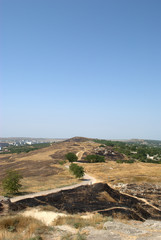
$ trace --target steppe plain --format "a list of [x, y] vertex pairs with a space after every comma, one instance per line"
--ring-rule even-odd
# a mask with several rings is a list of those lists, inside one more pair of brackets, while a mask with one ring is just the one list
[[[95, 154], [101, 144], [82, 138], [75, 138], [62, 142], [54, 143], [49, 147], [27, 153], [15, 154], [8, 154], [0, 155], [0, 181], [4, 178], [6, 169], [17, 169], [23, 176], [21, 194], [25, 194], [37, 192], [73, 185], [82, 181], [76, 179], [69, 171], [66, 166], [69, 163], [65, 162], [65, 154], [69, 152], [77, 153], [79, 165], [83, 166], [86, 173], [95, 178], [97, 182], [106, 183], [113, 188], [140, 198], [145, 198], [148, 202], [161, 209], [161, 184], [161, 164], [144, 163], [138, 162], [132, 164], [124, 163], [120, 164], [110, 157], [106, 157], [106, 163], [84, 163], [84, 157], [88, 154]], [[15, 215], [6, 217], [11, 219], [14, 218], [20, 214], [24, 221], [28, 221], [28, 233], [22, 234], [26, 230], [26, 226], [19, 226], [16, 231], [12, 232], [4, 230], [0, 222], [0, 239], [6, 240], [11, 239], [37, 240], [40, 239], [46, 240], [59, 239], [106, 239], [114, 240], [131, 239], [135, 240], [154, 239], [161, 239], [161, 222], [154, 220], [148, 220], [142, 223], [138, 221], [129, 220], [118, 215], [114, 218], [107, 217], [103, 218], [99, 214], [95, 213], [78, 214], [74, 216], [76, 220], [74, 224], [61, 218], [72, 216], [68, 213], [63, 211], [64, 217], [60, 210], [48, 207], [48, 209], [43, 208], [27, 209]], [[43, 214], [48, 218], [53, 215], [52, 221], [55, 219], [55, 223], [51, 221], [48, 225]], [[83, 221], [79, 219], [83, 219], [86, 225], [77, 226], [77, 223]], [[35, 217], [34, 211], [37, 211], [37, 221], [29, 217]], [[2, 187], [0, 187], [0, 195], [3, 195]], [[31, 212], [27, 217], [26, 211]], [[90, 223], [86, 220], [91, 217]], [[39, 229], [38, 233], [34, 232]], [[19, 232], [19, 239], [17, 236]], [[6, 218], [5, 216], [0, 219]], [[24, 218], [30, 218], [27, 220]], [[44, 220], [42, 223], [40, 220]]]

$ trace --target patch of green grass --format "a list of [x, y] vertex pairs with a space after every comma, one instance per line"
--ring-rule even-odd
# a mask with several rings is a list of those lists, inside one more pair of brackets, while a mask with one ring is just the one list
[[61, 165], [63, 165], [67, 162], [64, 160], [60, 160], [59, 163]]

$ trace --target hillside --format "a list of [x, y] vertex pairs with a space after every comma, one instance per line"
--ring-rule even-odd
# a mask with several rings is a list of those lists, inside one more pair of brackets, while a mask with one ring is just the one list
[[[26, 153], [0, 155], [0, 181], [4, 178], [7, 169], [14, 169], [19, 171], [23, 177], [20, 195], [25, 195], [18, 198], [11, 199], [12, 203], [8, 206], [9, 200], [3, 199], [0, 204], [0, 215], [7, 214], [12, 210], [12, 215], [7, 216], [9, 218], [1, 217], [0, 226], [3, 226], [3, 222], [10, 221], [9, 229], [12, 228], [16, 221], [34, 221], [41, 230], [38, 235], [36, 228], [32, 226], [32, 231], [27, 234], [28, 238], [23, 238], [22, 233], [27, 231], [26, 226], [21, 225], [21, 228], [12, 233], [7, 230], [0, 232], [0, 238], [4, 236], [17, 239], [17, 234], [23, 239], [27, 240], [34, 236], [34, 240], [40, 239], [47, 240], [57, 239], [61, 240], [66, 239], [105, 239], [109, 236], [110, 240], [117, 239], [123, 240], [136, 239], [143, 239], [146, 233], [146, 239], [159, 239], [160, 230], [159, 226], [155, 219], [160, 220], [161, 216], [161, 164], [144, 162], [137, 158], [130, 161], [129, 151], [134, 147], [140, 150], [140, 143], [123, 143], [111, 141], [91, 139], [79, 137], [75, 137], [61, 142], [54, 143], [46, 148], [39, 149]], [[97, 179], [97, 183], [93, 185], [88, 183], [86, 178], [82, 181], [75, 178], [69, 171], [67, 167], [69, 164], [65, 157], [67, 152], [72, 152], [76, 154], [78, 158], [78, 164], [84, 167], [86, 174]], [[105, 162], [89, 163], [86, 158], [88, 155], [104, 157]], [[146, 222], [139, 225], [140, 229], [136, 228], [136, 222], [121, 222], [127, 219], [133, 219]], [[144, 146], [145, 151], [153, 151], [153, 146]], [[30, 194], [28, 198], [25, 194], [37, 192], [35, 196]], [[86, 214], [86, 220], [82, 219], [82, 214]], [[149, 218], [154, 219], [152, 223], [147, 222]], [[148, 232], [149, 226], [151, 223], [151, 233]], [[29, 220], [25, 216], [34, 217]], [[51, 189], [51, 191], [42, 192], [42, 191]], [[19, 218], [22, 220], [14, 220], [14, 218]], [[3, 194], [2, 187], [0, 195]], [[158, 145], [154, 150], [158, 150]], [[53, 222], [49, 219], [53, 217]], [[35, 217], [39, 222], [35, 222]], [[51, 223], [46, 225], [46, 221]], [[110, 227], [115, 226], [114, 230]], [[56, 190], [59, 186], [61, 189]], [[90, 215], [91, 219], [87, 220]], [[124, 235], [123, 231], [127, 232]]]
[[[0, 177], [0, 182], [5, 175], [6, 170], [11, 169], [17, 169], [23, 176], [22, 184], [23, 186], [22, 192], [35, 192], [71, 184], [78, 182], [78, 180], [74, 178], [64, 166], [66, 153], [71, 152], [77, 154], [79, 163], [84, 167], [86, 172], [95, 177], [99, 180], [113, 185], [121, 183], [129, 184], [130, 183], [134, 183], [138, 184], [145, 183], [160, 184], [161, 180], [161, 165], [153, 163], [146, 163], [137, 159], [131, 164], [129, 152], [131, 148], [140, 148], [140, 145], [138, 146], [125, 143], [118, 144], [118, 142], [100, 140], [96, 140], [80, 137], [75, 137], [64, 141], [55, 143], [48, 147], [32, 151], [28, 153], [12, 154], [0, 154], [0, 161], [1, 166]], [[100, 155], [105, 157], [105, 163], [87, 163], [85, 159], [87, 155]], [[143, 147], [145, 150], [154, 150], [152, 148]], [[159, 148], [155, 148], [156, 151]]]
[[17, 170], [21, 173], [23, 177], [22, 184], [23, 185], [22, 192], [35, 192], [53, 188], [76, 183], [79, 181], [72, 176], [69, 172], [69, 170], [65, 168], [62, 164], [65, 159], [65, 153], [72, 152], [77, 153], [82, 151], [84, 153], [85, 151], [91, 153], [99, 144], [92, 142], [86, 142], [82, 141], [79, 143], [75, 141], [63, 141], [65, 142], [54, 143], [50, 146], [45, 148], [29, 152], [30, 153], [10, 154], [0, 154], [0, 163], [1, 167], [0, 176], [0, 182], [6, 174], [6, 170], [12, 169]]

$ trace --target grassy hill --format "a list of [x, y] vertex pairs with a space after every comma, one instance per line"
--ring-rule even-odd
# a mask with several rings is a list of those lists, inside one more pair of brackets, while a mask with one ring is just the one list
[[[0, 164], [1, 168], [0, 175], [0, 183], [5, 175], [6, 170], [13, 169], [17, 170], [23, 175], [22, 186], [23, 184], [22, 192], [35, 192], [72, 184], [78, 182], [64, 165], [65, 161], [65, 153], [72, 152], [77, 154], [80, 163], [84, 168], [87, 173], [95, 177], [100, 181], [113, 184], [122, 183], [142, 183], [146, 182], [157, 183], [161, 181], [161, 165], [154, 161], [153, 164], [147, 162], [141, 157], [144, 156], [146, 151], [147, 155], [151, 151], [159, 156], [161, 148], [159, 147], [153, 147], [136, 143], [131, 143], [111, 141], [101, 140], [94, 140], [86, 138], [75, 137], [71, 139], [56, 143], [44, 148], [31, 151], [27, 153], [11, 154], [0, 154]], [[85, 162], [86, 156], [92, 154], [104, 155], [105, 159], [105, 163], [89, 163]], [[134, 163], [130, 164], [129, 163], [132, 158]], [[136, 154], [139, 152], [140, 150], [140, 155]], [[142, 155], [141, 150], [144, 150]], [[2, 187], [1, 190], [2, 195]]]

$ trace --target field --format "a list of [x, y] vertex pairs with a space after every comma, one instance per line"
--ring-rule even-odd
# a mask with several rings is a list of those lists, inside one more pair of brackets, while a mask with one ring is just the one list
[[[68, 141], [70, 142], [65, 142], [55, 143], [51, 146], [41, 149], [33, 151], [28, 153], [12, 154], [0, 154], [0, 164], [1, 168], [0, 175], [0, 184], [2, 179], [3, 179], [5, 175], [7, 170], [15, 169], [19, 171], [23, 177], [22, 182], [21, 180], [22, 186], [21, 193], [25, 193], [36, 192], [64, 186], [71, 185], [75, 183], [79, 182], [69, 171], [65, 166], [68, 163], [64, 164], [65, 158], [65, 153], [71, 152], [78, 153], [79, 156], [81, 156], [81, 152], [83, 151], [91, 152], [93, 148], [97, 146], [97, 143], [82, 142], [78, 143]], [[3, 195], [1, 183], [0, 185], [0, 195]]]
[[[109, 229], [115, 224], [114, 230], [117, 227], [118, 221], [127, 221], [129, 224], [129, 216], [134, 217], [133, 213], [137, 208], [136, 216], [143, 217], [146, 211], [154, 217], [159, 216], [155, 213], [156, 207], [161, 210], [161, 190], [160, 186], [161, 178], [161, 164], [147, 163], [141, 162], [136, 160], [134, 163], [118, 163], [119, 161], [129, 161], [128, 156], [115, 150], [110, 146], [101, 148], [99, 143], [89, 140], [81, 138], [74, 138], [63, 142], [55, 143], [45, 148], [32, 151], [27, 153], [0, 154], [0, 184], [6, 173], [10, 169], [18, 170], [24, 178], [21, 180], [22, 188], [20, 194], [42, 191], [74, 184], [80, 182], [71, 174], [66, 166], [70, 164], [65, 158], [65, 154], [69, 152], [75, 153], [78, 158], [78, 164], [84, 167], [86, 173], [96, 178], [97, 182], [107, 183], [109, 186], [101, 183], [93, 185], [82, 186], [77, 189], [61, 191], [61, 193], [50, 197], [40, 196], [32, 199], [24, 200], [24, 209], [27, 205], [30, 209], [23, 210], [23, 201], [18, 205], [21, 211], [18, 213], [11, 212], [11, 215], [1, 217], [0, 228], [0, 239], [21, 239], [48, 240], [53, 237], [59, 239], [72, 239], [74, 240], [85, 239], [90, 232], [90, 228], [86, 230], [89, 226], [94, 227], [92, 231], [104, 231], [104, 226], [109, 226], [105, 234], [109, 236]], [[85, 156], [101, 153], [99, 148], [106, 149], [105, 162], [93, 163], [86, 163]], [[49, 221], [49, 216], [57, 215], [61, 215], [53, 222], [46, 226], [46, 216]], [[124, 185], [126, 189], [125, 194], [120, 197], [119, 192], [112, 188], [119, 188], [122, 192]], [[82, 219], [81, 214], [88, 211], [88, 215], [93, 216], [89, 219]], [[145, 202], [139, 202], [139, 207], [135, 207], [137, 197], [145, 199]], [[156, 232], [160, 237], [160, 230], [156, 231], [157, 226], [154, 230], [155, 237]], [[0, 195], [3, 195], [2, 186], [0, 185]], [[121, 183], [134, 184], [127, 188], [126, 185]], [[111, 236], [118, 236], [118, 229], [116, 235], [113, 231]], [[146, 199], [151, 205], [145, 205]], [[66, 214], [62, 218], [62, 211]], [[28, 211], [32, 215], [25, 215]], [[42, 207], [36, 204], [43, 203]], [[131, 201], [134, 192], [133, 203]], [[149, 234], [149, 227], [146, 233]], [[102, 232], [98, 233], [99, 238]], [[127, 239], [134, 239], [129, 237], [129, 234]], [[105, 217], [102, 216], [104, 211]], [[117, 221], [113, 222], [116, 217]], [[122, 227], [126, 227], [124, 223]], [[125, 228], [129, 229], [129, 225]], [[55, 211], [59, 212], [56, 215]], [[142, 231], [139, 235], [142, 236]], [[118, 228], [121, 229], [119, 224]], [[72, 214], [79, 213], [76, 215]]]
[[[100, 144], [92, 141], [81, 138], [75, 138], [63, 142], [55, 143], [48, 147], [27, 153], [0, 155], [0, 164], [1, 168], [0, 175], [0, 182], [4, 177], [7, 170], [12, 169], [17, 170], [23, 175], [21, 193], [24, 194], [25, 193], [36, 192], [69, 185], [79, 182], [69, 171], [65, 166], [65, 165], [69, 164], [65, 160], [65, 154], [69, 152], [73, 152], [78, 155], [78, 160], [83, 160], [87, 154], [94, 154], [95, 150], [99, 148]], [[90, 175], [94, 177], [99, 181], [107, 183], [113, 185], [120, 183], [134, 183], [138, 184], [145, 183], [149, 183], [160, 184], [161, 180], [161, 164], [155, 164], [139, 162], [135, 162], [131, 164], [127, 163], [117, 163], [115, 158], [113, 161], [110, 157], [106, 156], [106, 163], [91, 163], [79, 162], [79, 164], [83, 166], [86, 172]], [[0, 194], [3, 195], [1, 184], [0, 186]], [[119, 158], [122, 155], [118, 155]], [[124, 159], [127, 159], [126, 155]]]
[[113, 161], [108, 161], [110, 162], [102, 163], [96, 163], [92, 164], [88, 163], [82, 164], [88, 174], [93, 176], [97, 178], [99, 180], [97, 181], [105, 182], [109, 184], [128, 183], [134, 183], [138, 184], [145, 183], [149, 183], [160, 184], [161, 180], [161, 165], [159, 164], [143, 163], [139, 162], [130, 164], [128, 163], [117, 163]]

